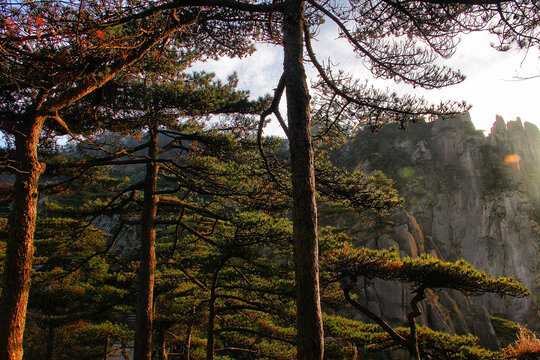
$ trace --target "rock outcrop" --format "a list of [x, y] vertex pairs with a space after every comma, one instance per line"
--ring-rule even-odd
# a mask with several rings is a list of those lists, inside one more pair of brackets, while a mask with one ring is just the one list
[[[538, 258], [540, 243], [538, 229], [540, 218], [540, 133], [534, 125], [517, 120], [506, 123], [498, 117], [488, 137], [475, 129], [468, 115], [455, 118], [411, 125], [405, 132], [391, 124], [375, 134], [365, 131], [341, 148], [335, 156], [337, 162], [350, 168], [361, 168], [367, 170], [381, 170], [395, 180], [395, 185], [405, 200], [404, 210], [395, 216], [393, 226], [388, 233], [373, 239], [366, 245], [373, 248], [396, 246], [405, 254], [415, 256], [423, 252], [429, 252], [447, 260], [464, 259], [494, 277], [512, 276], [528, 287], [533, 293], [537, 291], [536, 277], [539, 271]], [[482, 339], [483, 345], [491, 348], [498, 347], [487, 313], [530, 325], [537, 317], [538, 306], [531, 296], [521, 299], [488, 295], [470, 299], [454, 292], [431, 293], [430, 306], [425, 307], [422, 321], [439, 330], [461, 333], [474, 333]], [[366, 285], [362, 295], [373, 309], [397, 321], [405, 317], [408, 294], [396, 284], [371, 283]]]

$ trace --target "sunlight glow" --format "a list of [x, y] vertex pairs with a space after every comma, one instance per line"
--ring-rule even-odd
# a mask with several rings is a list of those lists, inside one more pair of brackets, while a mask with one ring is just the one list
[[520, 156], [517, 154], [510, 154], [512, 155], [507, 155], [504, 160], [505, 164], [508, 164], [519, 163], [520, 159]]

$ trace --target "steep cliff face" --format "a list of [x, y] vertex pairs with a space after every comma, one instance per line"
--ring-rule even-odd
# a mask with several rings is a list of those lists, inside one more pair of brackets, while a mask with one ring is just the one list
[[[380, 248], [396, 245], [407, 254], [414, 256], [420, 252], [432, 252], [447, 260], [465, 259], [477, 268], [493, 276], [513, 276], [533, 291], [537, 291], [538, 256], [540, 245], [537, 222], [540, 218], [540, 133], [533, 124], [522, 124], [520, 120], [505, 123], [501, 118], [497, 119], [489, 136], [475, 130], [468, 114], [456, 118], [411, 125], [405, 132], [390, 124], [378, 133], [360, 132], [356, 139], [343, 146], [336, 155], [337, 162], [352, 168], [379, 169], [395, 180], [397, 188], [406, 201], [407, 216], [399, 215], [395, 220], [395, 225], [389, 233], [378, 237], [368, 246]], [[467, 332], [486, 309], [490, 314], [528, 324], [537, 317], [537, 306], [531, 297], [520, 299], [487, 295], [474, 299], [472, 304], [464, 297], [446, 292], [432, 295], [438, 304], [425, 311], [425, 321], [443, 330]], [[392, 317], [403, 318], [405, 294], [400, 299], [381, 295], [387, 293], [380, 285], [374, 284], [365, 295], [368, 302], [380, 304], [380, 311], [390, 312]], [[484, 327], [477, 332], [488, 332], [482, 337], [489, 338], [492, 329]]]
[[[428, 290], [426, 294], [426, 300], [421, 303], [422, 315], [417, 319], [420, 324], [427, 325], [433, 329], [449, 333], [468, 334], [472, 333], [478, 337], [481, 345], [486, 348], [493, 349], [499, 349], [501, 345], [491, 322], [489, 314], [485, 307], [472, 304], [466, 296], [457, 291], [439, 289], [436, 291]], [[409, 305], [413, 296], [411, 288], [400, 283], [375, 279], [370, 281], [365, 281], [362, 287], [356, 290], [360, 299], [374, 312], [396, 327], [406, 322], [407, 315], [411, 310]], [[425, 252], [441, 257], [430, 236], [424, 236], [422, 231], [414, 216], [405, 211], [400, 211], [392, 216], [393, 225], [383, 235], [373, 238], [363, 245], [373, 249], [398, 248], [402, 256], [416, 257]], [[359, 316], [359, 320], [369, 320]]]

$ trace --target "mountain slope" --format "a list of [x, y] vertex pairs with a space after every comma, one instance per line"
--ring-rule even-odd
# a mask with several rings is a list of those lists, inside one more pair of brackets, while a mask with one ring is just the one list
[[[396, 245], [406, 253], [413, 256], [420, 252], [430, 252], [448, 260], [463, 258], [479, 269], [493, 276], [511, 276], [519, 280], [534, 293], [539, 294], [536, 279], [538, 272], [540, 205], [540, 133], [534, 125], [516, 120], [506, 124], [502, 118], [497, 118], [490, 135], [486, 137], [482, 131], [475, 130], [469, 116], [465, 114], [459, 117], [427, 123], [412, 124], [405, 132], [394, 125], [388, 125], [375, 134], [364, 130], [336, 152], [333, 158], [337, 163], [352, 169], [381, 170], [396, 181], [395, 185], [405, 200], [405, 213], [397, 214], [394, 219], [395, 225], [388, 234], [379, 236], [370, 243], [371, 247], [380, 248]], [[488, 295], [473, 299], [473, 305], [459, 295], [444, 293], [433, 294], [438, 300], [431, 309], [425, 310], [426, 322], [437, 328], [460, 332], [472, 331], [487, 341], [492, 330], [483, 326], [474, 331], [477, 316], [488, 317], [484, 312], [534, 326], [538, 318], [538, 303], [531, 297], [517, 299]], [[379, 303], [379, 311], [398, 318], [403, 316], [404, 296], [388, 297], [382, 284], [378, 289], [365, 299], [369, 302]]]

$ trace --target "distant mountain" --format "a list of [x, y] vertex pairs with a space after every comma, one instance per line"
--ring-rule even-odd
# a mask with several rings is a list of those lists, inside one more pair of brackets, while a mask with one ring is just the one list
[[[375, 134], [364, 130], [334, 153], [335, 163], [352, 169], [381, 170], [395, 181], [395, 186], [405, 199], [404, 210], [394, 216], [394, 224], [387, 233], [377, 236], [366, 244], [373, 248], [385, 248], [395, 245], [404, 253], [415, 256], [422, 252], [433, 253], [447, 260], [464, 259], [493, 277], [512, 276], [528, 287], [535, 295], [522, 299], [489, 295], [471, 299], [457, 293], [444, 291], [431, 294], [431, 305], [425, 307], [423, 321], [436, 329], [460, 333], [473, 333], [481, 338], [483, 345], [494, 348], [500, 345], [494, 332], [499, 327], [495, 318], [491, 323], [488, 314], [512, 320], [538, 329], [539, 306], [540, 192], [540, 133], [535, 125], [517, 120], [506, 123], [498, 117], [488, 137], [473, 127], [469, 115], [426, 123], [411, 124], [405, 132], [394, 125], [387, 125]], [[375, 282], [366, 285], [360, 294], [373, 310], [394, 319], [397, 324], [405, 319], [408, 294], [400, 285]]]

